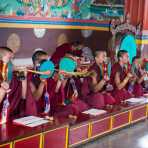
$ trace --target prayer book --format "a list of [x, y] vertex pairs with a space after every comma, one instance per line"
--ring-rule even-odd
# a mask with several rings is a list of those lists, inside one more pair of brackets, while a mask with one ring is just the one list
[[34, 116], [29, 116], [25, 117], [13, 120], [13, 123], [25, 126], [30, 127], [35, 127], [49, 122], [49, 121], [43, 118], [38, 117]]
[[103, 114], [105, 114], [107, 111], [99, 109], [92, 108], [92, 109], [87, 110], [83, 112], [82, 113], [91, 115], [96, 116]]

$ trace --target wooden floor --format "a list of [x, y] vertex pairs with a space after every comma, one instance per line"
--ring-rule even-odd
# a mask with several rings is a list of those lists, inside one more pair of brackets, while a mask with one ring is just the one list
[[124, 129], [115, 132], [115, 133], [105, 136], [101, 138], [96, 139], [96, 140], [89, 143], [87, 143], [83, 145], [78, 146], [75, 148], [148, 148], [148, 120], [144, 120], [143, 122], [140, 122]]

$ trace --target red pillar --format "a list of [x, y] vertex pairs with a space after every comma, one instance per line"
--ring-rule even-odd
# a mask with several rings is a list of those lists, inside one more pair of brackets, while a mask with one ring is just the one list
[[145, 1], [148, 1], [146, 0], [125, 0], [125, 14], [129, 14], [131, 21], [132, 24], [135, 25], [141, 22], [142, 24], [143, 22], [145, 10], [146, 8], [144, 7], [148, 7], [148, 6], [145, 6]]
[[139, 1], [141, 0], [131, 0], [130, 7], [130, 16], [131, 22], [134, 26], [135, 25], [138, 23], [138, 13], [139, 9], [138, 11], [139, 5]]
[[138, 14], [138, 20], [137, 18], [138, 23], [142, 23], [144, 16], [144, 1], [146, 0], [139, 0]]
[[143, 25], [143, 30], [148, 30], [148, 0], [145, 0], [144, 7], [144, 12]]
[[125, 15], [129, 14], [130, 10], [130, 4], [131, 0], [125, 0]]

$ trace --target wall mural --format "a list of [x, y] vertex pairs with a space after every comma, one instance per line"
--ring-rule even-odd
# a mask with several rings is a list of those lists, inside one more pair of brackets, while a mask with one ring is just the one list
[[123, 16], [124, 12], [124, 0], [0, 0], [0, 15], [21, 16], [32, 16], [39, 17], [43, 16], [49, 18], [61, 18], [80, 19], [90, 19], [103, 20], [107, 20], [111, 17], [119, 17]]

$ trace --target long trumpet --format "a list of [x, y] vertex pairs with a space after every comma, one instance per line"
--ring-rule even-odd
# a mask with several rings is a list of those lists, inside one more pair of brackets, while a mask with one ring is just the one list
[[59, 71], [60, 74], [64, 74], [73, 76], [78, 77], [86, 77], [91, 75], [93, 73], [89, 71], [75, 72], [69, 72], [61, 70], [56, 70]]
[[27, 72], [30, 72], [35, 74], [44, 75], [49, 75], [50, 73], [49, 69], [48, 71], [44, 71], [44, 72], [34, 70], [28, 69], [27, 68]]
[[[77, 72], [69, 72], [62, 70], [56, 69], [54, 70], [60, 74], [64, 74], [73, 76], [78, 77], [86, 77], [91, 75], [92, 73], [87, 71]], [[39, 71], [28, 69], [24, 68], [26, 69], [21, 68], [16, 70], [14, 70], [20, 72], [25, 71], [30, 72], [35, 74], [44, 75], [50, 75], [50, 70], [44, 71]]]
[[28, 69], [25, 67], [18, 67], [13, 71], [18, 72], [30, 72], [35, 74], [44, 75], [49, 75], [50, 73], [49, 69], [48, 71], [42, 71], [44, 72], [30, 69]]
[[[55, 71], [59, 74], [68, 75], [78, 77], [76, 76], [81, 77], [85, 77], [90, 75], [90, 72], [86, 71], [87, 70], [82, 70], [74, 72], [69, 72], [65, 70], [57, 69], [53, 68], [51, 71], [51, 66], [53, 65], [48, 64], [43, 66], [45, 67], [40, 71], [30, 69], [26, 67], [15, 67], [15, 71], [18, 72], [24, 72], [22, 71], [26, 72], [24, 71], [29, 72], [36, 74], [43, 75], [47, 75], [47, 76], [53, 73], [53, 71]], [[82, 64], [82, 66], [89, 66], [93, 64], [91, 64]]]

